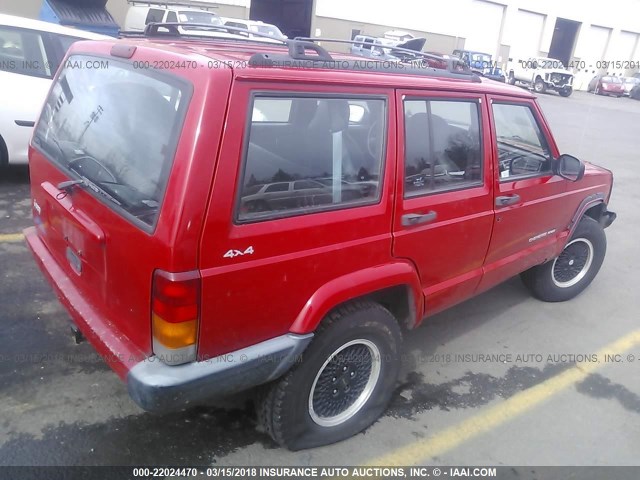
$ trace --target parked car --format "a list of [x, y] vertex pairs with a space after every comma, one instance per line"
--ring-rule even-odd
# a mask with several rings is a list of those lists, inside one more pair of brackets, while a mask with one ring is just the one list
[[280, 41], [287, 38], [276, 25], [265, 23], [261, 21], [256, 21], [232, 18], [223, 18], [223, 22], [227, 26], [243, 29], [247, 31], [249, 38], [257, 38], [264, 40], [268, 38], [262, 36], [258, 37], [253, 34], [258, 33], [264, 35], [268, 35], [274, 39]]
[[622, 82], [624, 91], [624, 95], [629, 96], [631, 91], [633, 87], [639, 84], [640, 84], [640, 78], [630, 77], [623, 77], [621, 78]]
[[565, 68], [561, 61], [556, 59], [540, 57], [533, 57], [528, 59], [510, 63], [508, 67], [508, 83], [514, 85], [518, 82], [523, 84], [539, 93], [543, 93], [547, 91], [555, 91], [564, 97], [570, 96], [573, 90], [573, 74]]
[[216, 27], [224, 27], [224, 22], [216, 13], [205, 10], [185, 7], [179, 5], [163, 4], [150, 2], [149, 5], [133, 5], [128, 8], [123, 32], [142, 32], [151, 23], [178, 23], [177, 31], [182, 34], [196, 33], [200, 36], [208, 36], [222, 38], [243, 38], [235, 32], [229, 32], [223, 29], [206, 28], [207, 26]]
[[588, 85], [587, 91], [600, 95], [609, 95], [619, 97], [623, 96], [625, 92], [625, 89], [622, 81], [620, 77], [602, 74], [598, 74], [592, 79]]
[[224, 21], [214, 12], [175, 5], [150, 4], [148, 5], [133, 5], [128, 8], [123, 30], [133, 32], [142, 32], [149, 23], [193, 23], [217, 25], [222, 26]]
[[[28, 246], [75, 323], [124, 381], [133, 400], [146, 410], [167, 411], [193, 406], [210, 398], [261, 385], [256, 401], [259, 422], [277, 443], [294, 450], [337, 442], [367, 428], [384, 412], [397, 383], [403, 341], [425, 318], [487, 290], [519, 273], [535, 297], [550, 302], [570, 300], [586, 289], [601, 268], [606, 248], [605, 229], [616, 217], [608, 208], [612, 187], [612, 172], [560, 152], [535, 97], [526, 91], [453, 70], [417, 69], [371, 61], [364, 68], [359, 57], [332, 54], [316, 43], [296, 40], [282, 46], [224, 39], [187, 39], [157, 34], [158, 24], [140, 38], [77, 44], [70, 49], [69, 61], [109, 58], [108, 69], [60, 69], [38, 122], [30, 148], [33, 227], [24, 230]], [[300, 190], [319, 191], [321, 202], [305, 191], [298, 200], [248, 209], [248, 202], [278, 183], [289, 198], [299, 182]], [[135, 63], [160, 60], [177, 66], [161, 71], [135, 68]], [[196, 61], [199, 68], [180, 68], [182, 61]], [[357, 183], [367, 181], [367, 196]]]
[[109, 37], [76, 29], [68, 28], [41, 21], [0, 14], [0, 91], [0, 167], [9, 164], [24, 164], [28, 162], [28, 144], [34, 125], [51, 84], [51, 81], [69, 46], [76, 41], [86, 39], [101, 40]]
[[[256, 213], [264, 213], [271, 215], [274, 210], [285, 210], [326, 205], [331, 205], [335, 200], [333, 184], [333, 179], [311, 177], [307, 179], [288, 182], [276, 182], [263, 185], [248, 185], [241, 197], [241, 211]], [[360, 187], [354, 182], [339, 180], [341, 184], [340, 193], [340, 201], [355, 201], [366, 197], [366, 187]]]
[[473, 71], [478, 74], [490, 79], [501, 82], [505, 82], [505, 75], [501, 68], [497, 66], [494, 62], [491, 55], [486, 53], [467, 50], [454, 50], [453, 55], [459, 58]]

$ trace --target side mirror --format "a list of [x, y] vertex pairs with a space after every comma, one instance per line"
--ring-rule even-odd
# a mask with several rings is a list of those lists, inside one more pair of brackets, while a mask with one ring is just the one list
[[584, 176], [585, 170], [585, 166], [583, 162], [575, 157], [563, 153], [555, 162], [555, 173], [563, 178], [574, 182], [579, 180]]

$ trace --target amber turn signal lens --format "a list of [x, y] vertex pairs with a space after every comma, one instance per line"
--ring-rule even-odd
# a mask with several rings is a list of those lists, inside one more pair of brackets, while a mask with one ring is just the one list
[[174, 349], [181, 348], [195, 344], [197, 335], [197, 329], [198, 323], [196, 319], [177, 323], [167, 322], [157, 315], [153, 313], [152, 317], [153, 329], [153, 335], [158, 342], [168, 348]]

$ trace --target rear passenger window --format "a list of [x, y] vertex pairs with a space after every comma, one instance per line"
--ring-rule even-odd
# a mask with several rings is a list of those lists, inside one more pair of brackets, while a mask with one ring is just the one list
[[42, 36], [38, 32], [29, 30], [0, 26], [0, 71], [5, 71], [13, 73], [31, 76], [52, 78], [52, 70], [47, 57]]
[[482, 162], [478, 103], [473, 101], [430, 100], [404, 100], [405, 116], [405, 197], [417, 196], [445, 190], [460, 189], [482, 184]]
[[270, 218], [303, 214], [331, 209], [354, 207], [378, 202], [380, 197], [382, 159], [386, 127], [385, 117], [386, 105], [384, 99], [308, 97], [277, 97], [255, 96], [251, 106], [251, 120], [247, 137], [239, 199], [239, 210], [235, 217], [241, 222], [254, 221]]

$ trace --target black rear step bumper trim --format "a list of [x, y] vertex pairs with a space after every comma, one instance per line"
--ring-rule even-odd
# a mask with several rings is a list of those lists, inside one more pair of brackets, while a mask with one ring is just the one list
[[600, 220], [600, 223], [604, 229], [608, 227], [614, 222], [617, 217], [617, 213], [613, 212], [607, 210], [602, 213]]
[[135, 365], [129, 372], [126, 379], [129, 394], [138, 405], [145, 410], [153, 412], [164, 412], [180, 410], [210, 399], [238, 392], [276, 379], [297, 363], [300, 355], [308, 345], [314, 335], [286, 334], [245, 348], [203, 361], [174, 366], [166, 365], [156, 357], [151, 357]]

